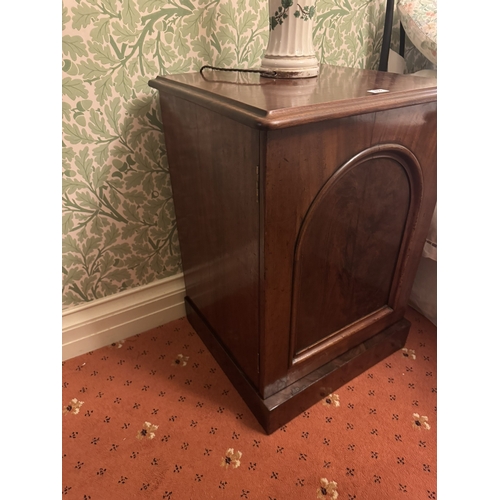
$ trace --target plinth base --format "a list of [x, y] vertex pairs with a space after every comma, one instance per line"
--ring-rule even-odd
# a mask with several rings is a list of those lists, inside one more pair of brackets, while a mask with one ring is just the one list
[[269, 435], [313, 405], [354, 378], [404, 346], [409, 332], [410, 322], [403, 318], [395, 324], [310, 373], [305, 377], [267, 398], [262, 399], [255, 388], [249, 381], [220, 342], [217, 335], [187, 296], [185, 300], [186, 306], [187, 318], [215, 359], [263, 428]]

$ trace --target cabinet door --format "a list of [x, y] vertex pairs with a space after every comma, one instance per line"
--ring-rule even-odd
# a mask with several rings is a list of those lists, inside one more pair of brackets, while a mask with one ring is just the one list
[[369, 148], [351, 159], [330, 177], [311, 204], [301, 226], [295, 247], [292, 289], [291, 360], [293, 364], [315, 354], [320, 349], [329, 348], [333, 358], [364, 340], [363, 330], [366, 323], [389, 316], [398, 306], [398, 286], [407, 243], [412, 233], [421, 193], [422, 176], [418, 163], [412, 153], [402, 146], [388, 145]]
[[265, 334], [261, 359], [262, 374], [261, 393], [266, 398], [358, 345], [400, 320], [403, 316], [435, 201], [435, 171], [436, 165], [435, 108], [433, 104], [368, 114], [311, 124], [270, 133], [266, 143], [264, 228], [263, 291], [261, 321]]

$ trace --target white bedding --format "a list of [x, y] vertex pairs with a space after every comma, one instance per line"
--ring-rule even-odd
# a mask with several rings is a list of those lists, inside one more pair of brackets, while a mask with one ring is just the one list
[[[400, 19], [406, 34], [416, 48], [430, 61], [435, 65], [437, 64], [437, 0], [398, 0], [397, 7]], [[409, 304], [431, 321], [433, 324], [437, 325], [437, 208], [436, 206], [432, 219], [410, 297]], [[422, 70], [412, 74], [424, 77], [437, 77], [437, 71]], [[403, 62], [398, 65], [403, 66]], [[400, 70], [395, 72], [404, 72]]]
[[420, 263], [410, 296], [409, 305], [421, 313], [435, 325], [437, 325], [437, 208], [436, 206], [432, 219], [424, 247]]

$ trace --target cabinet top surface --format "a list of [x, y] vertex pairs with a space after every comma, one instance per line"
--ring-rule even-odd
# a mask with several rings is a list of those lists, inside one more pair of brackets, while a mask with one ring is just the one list
[[148, 83], [162, 93], [174, 95], [260, 128], [279, 128], [331, 118], [335, 118], [436, 101], [437, 97], [437, 83], [435, 79], [377, 71], [321, 65], [318, 77], [302, 79], [277, 79], [262, 77], [256, 73], [245, 73], [214, 71], [206, 69], [202, 76], [199, 72], [164, 76], [159, 76]]

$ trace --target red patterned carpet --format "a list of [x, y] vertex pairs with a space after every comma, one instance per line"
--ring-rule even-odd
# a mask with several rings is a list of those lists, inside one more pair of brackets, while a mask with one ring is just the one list
[[324, 399], [270, 436], [266, 435], [185, 318], [181, 319], [63, 363], [62, 417], [63, 469], [62, 495], [64, 499], [93, 500], [164, 499], [172, 500], [227, 499], [283, 500], [298, 499], [378, 500], [387, 499], [425, 500], [436, 498], [436, 328], [421, 315], [409, 308], [407, 316], [413, 325], [405, 347]]

